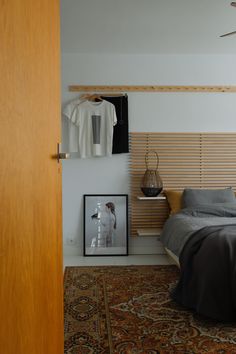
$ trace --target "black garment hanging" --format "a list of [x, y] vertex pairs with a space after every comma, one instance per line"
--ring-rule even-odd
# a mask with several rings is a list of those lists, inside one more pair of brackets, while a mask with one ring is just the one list
[[123, 95], [119, 96], [102, 96], [103, 99], [106, 100], [111, 103], [115, 106], [117, 119], [117, 123], [114, 127], [113, 136], [113, 143], [112, 154], [127, 153], [129, 152], [129, 141], [128, 118], [128, 96], [126, 95]]

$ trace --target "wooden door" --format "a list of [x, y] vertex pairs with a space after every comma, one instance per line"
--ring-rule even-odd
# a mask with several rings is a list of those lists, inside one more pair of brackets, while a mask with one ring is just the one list
[[59, 0], [0, 0], [0, 167], [0, 315], [1, 319], [0, 330], [0, 352], [4, 354], [59, 354], [63, 352], [63, 306], [61, 220], [61, 167], [53, 156], [56, 152], [56, 146], [60, 139], [60, 99], [59, 42]]

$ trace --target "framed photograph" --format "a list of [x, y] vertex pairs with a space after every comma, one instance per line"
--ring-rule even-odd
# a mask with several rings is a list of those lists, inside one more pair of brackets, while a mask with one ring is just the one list
[[128, 255], [128, 195], [124, 194], [106, 194], [104, 195], [84, 195], [84, 256], [113, 256]]

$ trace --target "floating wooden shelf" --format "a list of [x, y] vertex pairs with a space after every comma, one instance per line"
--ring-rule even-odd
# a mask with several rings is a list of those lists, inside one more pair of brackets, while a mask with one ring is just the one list
[[69, 91], [74, 92], [223, 92], [236, 92], [236, 86], [219, 86], [221, 85], [213, 86], [181, 86], [173, 85], [175, 86], [167, 85], [114, 85], [116, 86], [110, 85], [69, 85]]
[[138, 236], [160, 236], [160, 235], [162, 231], [162, 229], [160, 228], [146, 228], [144, 229], [138, 229], [137, 232]]
[[137, 196], [137, 199], [142, 200], [148, 201], [149, 200], [166, 200], [166, 197], [164, 196], [148, 197], [142, 196]]

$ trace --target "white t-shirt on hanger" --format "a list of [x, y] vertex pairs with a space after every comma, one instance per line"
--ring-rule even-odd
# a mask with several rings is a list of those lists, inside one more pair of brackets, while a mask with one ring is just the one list
[[79, 126], [79, 148], [80, 156], [83, 158], [95, 156], [112, 156], [113, 128], [116, 125], [117, 121], [115, 106], [109, 102], [104, 100], [100, 102], [85, 101], [78, 105], [76, 109], [76, 113], [74, 117], [76, 117], [75, 125]]
[[65, 105], [62, 112], [64, 117], [66, 117], [67, 118], [62, 121], [63, 126], [62, 133], [62, 145], [63, 151], [72, 152], [78, 152], [79, 149], [78, 144], [78, 135], [79, 133], [78, 128], [79, 127], [74, 124], [77, 118], [76, 119], [77, 109], [78, 105], [82, 103], [84, 100], [79, 99], [81, 98], [76, 98]]

